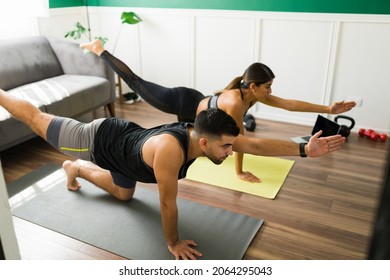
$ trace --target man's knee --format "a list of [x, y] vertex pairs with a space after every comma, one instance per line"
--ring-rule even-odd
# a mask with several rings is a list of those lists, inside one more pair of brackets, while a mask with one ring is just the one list
[[117, 186], [117, 192], [116, 190], [115, 196], [118, 200], [125, 201], [130, 201], [132, 198], [135, 190], [135, 186], [134, 188], [128, 188], [130, 189], [124, 188]]
[[136, 184], [137, 182], [121, 174], [117, 173], [110, 172], [112, 177], [113, 183], [115, 190], [113, 194], [116, 198], [123, 201], [130, 201], [134, 193]]
[[49, 126], [54, 117], [53, 115], [41, 112], [38, 114], [36, 114], [32, 116], [32, 117], [27, 124], [36, 134], [46, 140], [47, 132]]

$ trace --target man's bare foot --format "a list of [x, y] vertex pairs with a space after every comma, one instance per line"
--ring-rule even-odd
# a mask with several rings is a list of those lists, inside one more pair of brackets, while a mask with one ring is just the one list
[[69, 190], [76, 191], [81, 187], [80, 183], [75, 179], [78, 177], [78, 172], [81, 165], [78, 161], [75, 161], [73, 162], [69, 160], [65, 160], [62, 166], [67, 175], [67, 187]]
[[101, 56], [100, 55], [104, 50], [103, 45], [102, 47], [102, 42], [98, 39], [97, 39], [87, 43], [82, 43], [80, 44], [80, 48], [87, 50], [97, 55], [97, 56]]

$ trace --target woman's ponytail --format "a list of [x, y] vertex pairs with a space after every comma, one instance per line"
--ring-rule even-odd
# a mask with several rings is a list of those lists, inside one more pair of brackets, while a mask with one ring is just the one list
[[240, 76], [235, 78], [225, 87], [225, 90], [236, 89], [240, 88], [241, 81], [243, 78], [244, 77]]

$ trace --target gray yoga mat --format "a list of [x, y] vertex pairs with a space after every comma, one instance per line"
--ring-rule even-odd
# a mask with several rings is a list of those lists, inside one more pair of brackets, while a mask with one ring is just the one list
[[[131, 202], [121, 202], [85, 180], [79, 179], [83, 187], [75, 193], [66, 189], [66, 175], [61, 167], [53, 165], [47, 165], [7, 185], [13, 215], [68, 236], [130, 259], [144, 260], [157, 259], [173, 259], [166, 246], [161, 225], [158, 192], [138, 187]], [[202, 259], [220, 260], [225, 259], [233, 260], [242, 258], [247, 248], [262, 224], [262, 220], [178, 198], [179, 218], [179, 234], [182, 239], [191, 239], [198, 243], [197, 249], [203, 253]]]

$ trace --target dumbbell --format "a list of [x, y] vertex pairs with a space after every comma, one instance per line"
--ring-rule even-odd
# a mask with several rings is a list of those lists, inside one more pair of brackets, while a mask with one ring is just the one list
[[254, 131], [256, 127], [256, 125], [255, 118], [250, 114], [246, 114], [244, 117], [243, 122], [244, 126], [246, 129], [246, 130], [250, 131]]
[[386, 142], [388, 137], [387, 135], [383, 133], [383, 134], [376, 133], [374, 130], [370, 129], [367, 130], [363, 128], [362, 127], [359, 131], [359, 135], [362, 137], [366, 136], [367, 138], [372, 140], [373, 141], [377, 141], [379, 138], [381, 142]]

